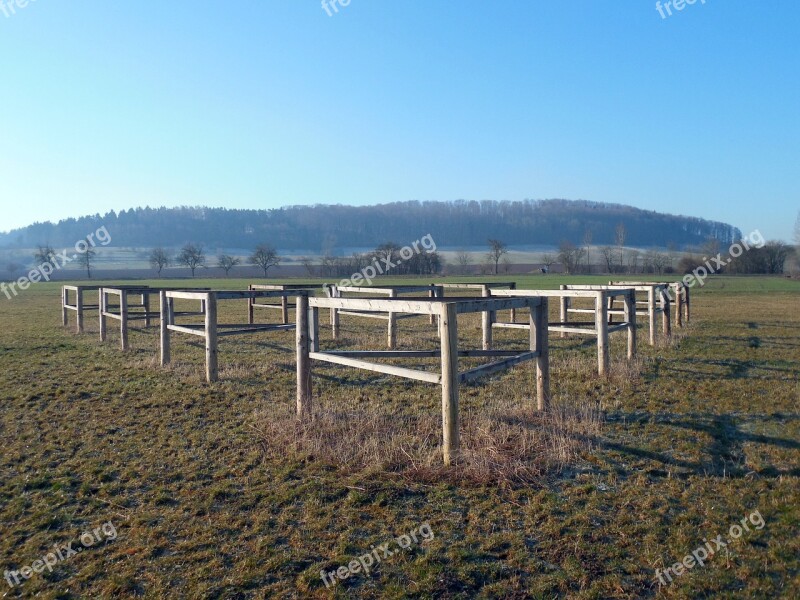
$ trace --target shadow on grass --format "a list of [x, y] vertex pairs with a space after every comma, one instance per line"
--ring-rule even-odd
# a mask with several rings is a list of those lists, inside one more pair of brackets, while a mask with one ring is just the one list
[[[754, 421], [765, 423], [785, 424], [786, 420], [798, 420], [799, 415], [779, 415], [739, 418], [735, 415], [705, 413], [690, 415], [635, 413], [615, 413], [607, 416], [608, 421], [647, 423], [669, 427], [675, 427], [703, 433], [711, 437], [712, 441], [706, 452], [709, 460], [699, 461], [689, 461], [676, 458], [669, 454], [636, 447], [625, 443], [604, 439], [599, 441], [602, 447], [625, 455], [656, 462], [663, 465], [684, 470], [674, 474], [680, 477], [695, 475], [730, 478], [742, 478], [755, 471], [744, 467], [744, 443], [764, 444], [792, 450], [800, 450], [800, 441], [742, 431], [741, 425]], [[770, 465], [754, 473], [765, 476], [787, 475], [800, 476], [800, 468], [781, 470]], [[648, 474], [667, 476], [666, 472], [653, 468]]]

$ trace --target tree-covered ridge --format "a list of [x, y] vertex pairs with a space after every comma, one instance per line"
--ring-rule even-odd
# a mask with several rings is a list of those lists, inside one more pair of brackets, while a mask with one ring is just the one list
[[265, 210], [254, 210], [196, 207], [162, 208], [139, 208], [63, 220], [57, 223], [38, 223], [0, 235], [0, 245], [8, 248], [29, 247], [44, 243], [60, 246], [74, 243], [102, 223], [112, 233], [114, 245], [135, 247], [180, 246], [193, 241], [215, 247], [248, 248], [265, 240], [282, 251], [300, 250], [325, 253], [352, 247], [374, 247], [389, 240], [401, 243], [430, 233], [440, 247], [484, 246], [489, 238], [501, 240], [508, 245], [557, 245], [566, 240], [580, 245], [589, 230], [593, 244], [614, 244], [616, 227], [624, 223], [627, 246], [674, 246], [678, 248], [700, 244], [713, 237], [723, 244], [729, 244], [742, 235], [738, 229], [728, 224], [699, 218], [664, 214], [617, 204], [562, 200], [484, 201], [458, 201], [450, 202], [412, 201], [366, 206], [329, 205], [294, 206]]

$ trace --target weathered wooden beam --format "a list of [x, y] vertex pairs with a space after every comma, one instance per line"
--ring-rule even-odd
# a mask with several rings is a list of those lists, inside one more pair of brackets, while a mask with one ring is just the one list
[[[492, 331], [492, 312], [487, 310], [482, 312], [481, 316], [482, 318], [482, 346], [485, 351], [491, 349], [493, 340]], [[481, 289], [481, 293], [482, 297], [487, 298], [490, 296], [490, 290], [485, 284]]]
[[370, 362], [336, 354], [325, 352], [311, 352], [310, 357], [315, 360], [372, 371], [424, 382], [438, 384], [441, 380], [441, 376], [437, 373], [424, 371], [391, 365]]
[[310, 421], [312, 417], [312, 400], [311, 362], [310, 353], [309, 326], [308, 318], [309, 314], [308, 298], [304, 296], [297, 296], [297, 308], [295, 312], [296, 326], [296, 377], [297, 381], [296, 410], [298, 419], [305, 421]]
[[628, 324], [627, 347], [627, 359], [630, 360], [634, 359], [636, 354], [637, 333], [636, 320], [636, 309], [635, 292], [631, 291], [629, 295], [624, 297], [624, 320]]
[[537, 407], [540, 411], [549, 409], [550, 403], [550, 377], [549, 354], [549, 333], [548, 320], [549, 312], [548, 299], [544, 298], [541, 305], [532, 309], [529, 317], [531, 350], [536, 353]]
[[598, 291], [596, 301], [596, 312], [595, 327], [597, 334], [598, 375], [603, 376], [608, 375], [610, 366], [610, 358], [608, 342], [608, 321], [606, 296], [604, 291]]
[[191, 335], [194, 335], [202, 337], [206, 337], [205, 329], [205, 325], [183, 325], [169, 324], [168, 327], [169, 330]]
[[128, 333], [128, 323], [127, 319], [128, 313], [128, 295], [126, 291], [122, 291], [120, 295], [120, 341], [121, 350], [126, 352], [129, 348]]
[[99, 336], [102, 343], [107, 340], [107, 325], [106, 312], [107, 294], [103, 288], [98, 291], [99, 295]]
[[170, 363], [170, 333], [168, 327], [170, 323], [169, 312], [169, 304], [165, 290], [159, 291], [160, 311], [160, 363], [162, 367]]
[[442, 399], [442, 448], [444, 464], [449, 466], [457, 459], [460, 447], [459, 416], [459, 386], [457, 313], [455, 305], [449, 304], [442, 304], [440, 308], [441, 377]]
[[497, 372], [504, 371], [514, 365], [534, 359], [538, 357], [538, 352], [532, 351], [519, 353], [511, 357], [476, 367], [460, 373], [459, 380], [462, 383], [466, 383], [488, 376]]
[[206, 303], [205, 328], [206, 348], [206, 377], [208, 382], [215, 382], [218, 378], [218, 348], [217, 325], [217, 297], [216, 292], [207, 292]]

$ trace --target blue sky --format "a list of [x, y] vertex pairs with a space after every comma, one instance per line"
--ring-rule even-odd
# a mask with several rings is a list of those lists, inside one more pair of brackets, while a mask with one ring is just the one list
[[354, 1], [329, 18], [318, 0], [121, 2], [37, 0], [0, 16], [2, 123], [0, 127], [0, 231], [42, 221], [140, 206], [204, 205], [249, 208], [318, 203], [366, 204], [405, 200], [564, 198], [612, 202], [730, 222], [747, 232], [757, 228], [767, 237], [789, 239], [800, 205], [800, 13], [797, 0], [700, 0], [663, 20], [653, 2], [527, 1]]

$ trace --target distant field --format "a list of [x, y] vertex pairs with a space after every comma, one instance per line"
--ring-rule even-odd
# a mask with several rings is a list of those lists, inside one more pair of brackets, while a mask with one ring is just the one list
[[[594, 375], [595, 347], [581, 339], [551, 337], [553, 418], [531, 414], [533, 371], [529, 363], [461, 390], [464, 446], [488, 464], [485, 476], [439, 466], [440, 396], [436, 387], [349, 369], [314, 365], [314, 388], [318, 422], [337, 428], [335, 436], [294, 427], [294, 331], [222, 339], [219, 358], [221, 382], [209, 385], [202, 380], [203, 348], [185, 336], [173, 335], [173, 365], [157, 366], [158, 329], [131, 331], [131, 351], [119, 353], [113, 329], [108, 344], [98, 343], [96, 313], [89, 314], [84, 336], [60, 327], [59, 284], [36, 284], [10, 301], [0, 295], [0, 568], [17, 571], [69, 541], [77, 550], [79, 535], [111, 522], [117, 534], [12, 587], [1, 581], [6, 597], [121, 598], [409, 598], [798, 598], [800, 592], [800, 281], [778, 277], [720, 277], [693, 291], [692, 322], [671, 344], [648, 346], [640, 329], [640, 362], [630, 367], [620, 358], [623, 341], [612, 335], [612, 375], [604, 380]], [[377, 548], [426, 524], [434, 534], [382, 560], [369, 574], [356, 573], [329, 590], [319, 577]], [[385, 323], [342, 316], [342, 348], [384, 348]], [[730, 544], [662, 586], [656, 575], [720, 534]], [[573, 277], [533, 275], [477, 279], [516, 282], [523, 288], [556, 288], [563, 283], [606, 283], [609, 276]], [[423, 318], [400, 321], [399, 346], [408, 349], [432, 344], [436, 333]], [[256, 279], [198, 279], [179, 283], [235, 290]], [[479, 320], [474, 316], [458, 323], [463, 344], [480, 345]], [[730, 527], [758, 511], [764, 523], [730, 540]], [[244, 302], [221, 303], [221, 317], [231, 322], [244, 319]], [[500, 348], [524, 343], [525, 334], [504, 330], [495, 334]], [[322, 320], [322, 346], [331, 348], [330, 330]], [[524, 453], [526, 465], [512, 463], [516, 452]], [[155, 287], [168, 280], [146, 280]]]

